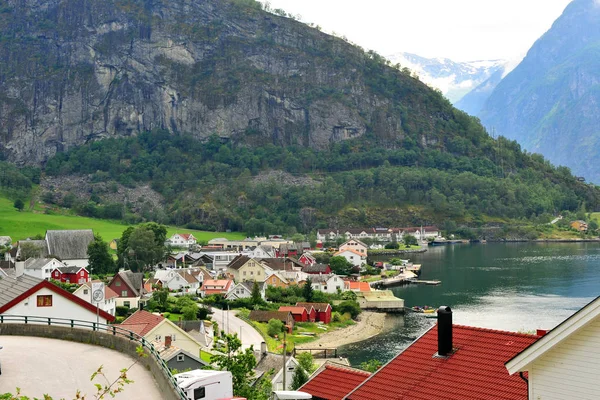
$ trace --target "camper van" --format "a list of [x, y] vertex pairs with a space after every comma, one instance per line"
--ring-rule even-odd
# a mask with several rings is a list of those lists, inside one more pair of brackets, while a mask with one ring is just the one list
[[272, 396], [272, 400], [299, 400], [312, 399], [311, 395], [307, 393], [298, 391], [274, 391]]
[[189, 400], [206, 400], [228, 398], [233, 398], [233, 392], [232, 373], [227, 371], [202, 370], [198, 369], [188, 372], [181, 373], [173, 375], [178, 385], [184, 392]]

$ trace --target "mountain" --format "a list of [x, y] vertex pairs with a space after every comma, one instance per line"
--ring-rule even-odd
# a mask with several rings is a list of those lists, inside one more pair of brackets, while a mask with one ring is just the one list
[[243, 231], [253, 234], [309, 232], [325, 226], [416, 226], [451, 221], [478, 226], [517, 219], [547, 220], [555, 211], [600, 206], [600, 189], [579, 182], [568, 172], [523, 152], [515, 141], [492, 139], [477, 119], [453, 107], [445, 97], [405, 71], [392, 67], [387, 59], [289, 18], [267, 12], [255, 0], [36, 0], [0, 0], [0, 154], [0, 191], [13, 199], [25, 199], [49, 213], [72, 213], [133, 223], [148, 220], [199, 229]]
[[406, 67], [418, 75], [421, 80], [431, 86], [440, 90], [453, 104], [457, 104], [463, 97], [493, 76], [499, 74], [500, 76], [504, 73], [506, 62], [502, 60], [489, 60], [465, 62], [456, 62], [446, 58], [426, 58], [411, 53], [399, 52], [386, 57], [394, 64], [399, 63], [401, 67]]
[[374, 53], [367, 53], [341, 39], [330, 36], [294, 20], [265, 12], [255, 0], [160, 1], [156, 0], [51, 0], [29, 1], [0, 1], [0, 138], [0, 150], [8, 160], [18, 163], [43, 163], [55, 154], [98, 139], [129, 136], [154, 129], [165, 129], [172, 133], [187, 133], [200, 140], [215, 134], [226, 140], [255, 144], [298, 145], [321, 149], [339, 141], [370, 135], [382, 140], [415, 134], [425, 142], [438, 141], [436, 125], [453, 118], [453, 108], [424, 85], [408, 75], [387, 67], [383, 59]]
[[499, 83], [488, 99], [479, 115], [485, 126], [499, 134], [518, 141], [526, 150], [541, 153], [553, 163], [568, 166], [576, 174], [594, 182], [600, 182], [600, 170], [598, 166], [600, 159], [600, 65], [600, 2], [593, 0], [575, 0], [567, 6], [563, 13], [546, 33], [535, 43], [521, 63]]

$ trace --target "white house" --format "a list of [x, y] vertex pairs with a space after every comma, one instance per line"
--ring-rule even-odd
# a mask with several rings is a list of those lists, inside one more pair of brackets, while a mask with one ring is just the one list
[[184, 247], [186, 248], [197, 243], [196, 238], [191, 234], [185, 234], [175, 233], [168, 239], [167, 239], [165, 244], [175, 247]]
[[600, 356], [600, 296], [564, 321], [514, 357], [504, 364], [511, 375], [527, 372], [529, 399], [549, 400], [554, 399], [598, 399], [598, 389], [596, 383], [600, 374], [600, 363], [596, 362]]
[[357, 251], [349, 249], [342, 251], [340, 251], [334, 254], [334, 256], [339, 256], [343, 257], [350, 263], [354, 266], [361, 266], [366, 263], [367, 257], [366, 252], [365, 254], [357, 252]]
[[[111, 315], [116, 315], [116, 299], [118, 298], [118, 294], [105, 284], [105, 293], [104, 300], [98, 305], [100, 309], [106, 312]], [[88, 282], [83, 284], [72, 293], [81, 299], [90, 303], [95, 307], [96, 303], [92, 301], [91, 284], [92, 283]], [[95, 282], [100, 282], [98, 281], [92, 281]]]
[[345, 285], [343, 280], [341, 277], [334, 274], [328, 275], [310, 275], [311, 285], [314, 290], [318, 290], [327, 293], [334, 294], [338, 292], [338, 290], [345, 291]]
[[166, 270], [159, 270], [155, 272], [154, 279], [161, 282], [163, 288], [167, 288], [172, 291], [177, 291], [195, 294], [200, 288], [200, 282], [198, 279], [198, 274], [194, 274], [190, 271], [186, 269], [168, 269]]
[[[78, 320], [92, 322], [96, 322], [96, 307], [76, 296], [48, 281], [23, 274], [17, 277], [3, 277], [0, 281], [0, 315], [7, 316], [23, 316], [49, 318], [59, 318], [67, 320]], [[106, 323], [114, 320], [114, 316], [109, 314], [103, 310], [99, 310], [98, 318], [100, 323]], [[36, 323], [47, 324], [47, 321], [34, 322], [30, 320], [29, 323]]]
[[276, 255], [273, 246], [264, 245], [260, 245], [254, 248], [255, 249], [244, 251], [246, 252], [242, 253], [250, 258], [274, 258]]
[[[245, 281], [237, 284], [229, 291], [225, 297], [228, 300], [232, 300], [244, 298], [251, 298], [252, 294], [253, 287], [255, 282]], [[256, 282], [259, 287], [261, 297], [264, 301], [266, 299], [265, 290], [266, 286], [264, 282]]]
[[368, 246], [364, 243], [361, 241], [357, 239], [352, 239], [347, 241], [339, 246], [339, 252], [342, 252], [346, 250], [352, 250], [356, 252], [366, 256], [368, 251]]
[[67, 266], [87, 267], [89, 264], [89, 257], [87, 253], [89, 244], [94, 241], [94, 234], [90, 228], [85, 230], [50, 230], [46, 231], [45, 240], [47, 244], [48, 254], [58, 257]]
[[45, 280], [50, 280], [52, 271], [56, 268], [62, 268], [66, 267], [63, 263], [54, 258], [30, 258], [24, 262], [23, 268], [23, 272], [28, 275]]

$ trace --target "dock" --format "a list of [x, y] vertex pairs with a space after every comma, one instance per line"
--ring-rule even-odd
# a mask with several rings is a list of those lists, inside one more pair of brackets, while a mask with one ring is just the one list
[[422, 280], [416, 279], [416, 275], [410, 272], [406, 272], [403, 274], [401, 274], [395, 277], [385, 279], [377, 280], [379, 281], [370, 282], [370, 286], [373, 288], [385, 288], [405, 285], [406, 284], [416, 284], [429, 285], [436, 286], [441, 284], [441, 281], [437, 280]]
[[440, 285], [441, 283], [441, 281], [437, 280], [418, 280], [412, 279], [414, 280], [410, 280], [406, 283], [416, 284], [433, 285]]

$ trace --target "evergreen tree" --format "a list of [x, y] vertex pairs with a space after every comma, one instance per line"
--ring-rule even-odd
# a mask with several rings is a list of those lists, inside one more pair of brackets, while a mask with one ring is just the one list
[[292, 390], [296, 390], [298, 389], [308, 381], [308, 375], [306, 371], [300, 366], [298, 366], [294, 372], [292, 380], [291, 387]]
[[261, 294], [259, 285], [257, 281], [255, 281], [253, 285], [251, 296], [251, 300], [253, 305], [257, 305], [262, 303], [263, 301]]
[[88, 247], [87, 253], [89, 257], [89, 263], [90, 271], [95, 274], [101, 274], [114, 273], [116, 269], [114, 261], [109, 251], [109, 247], [107, 243], [103, 241], [99, 235], [94, 235], [94, 241], [91, 242]]
[[313, 298], [313, 294], [312, 282], [310, 278], [307, 278], [307, 279], [303, 287], [303, 291], [302, 294], [306, 302], [311, 302]]
[[14, 201], [14, 206], [18, 211], [22, 211], [24, 208], [24, 204], [23, 200], [19, 199], [18, 199]]

